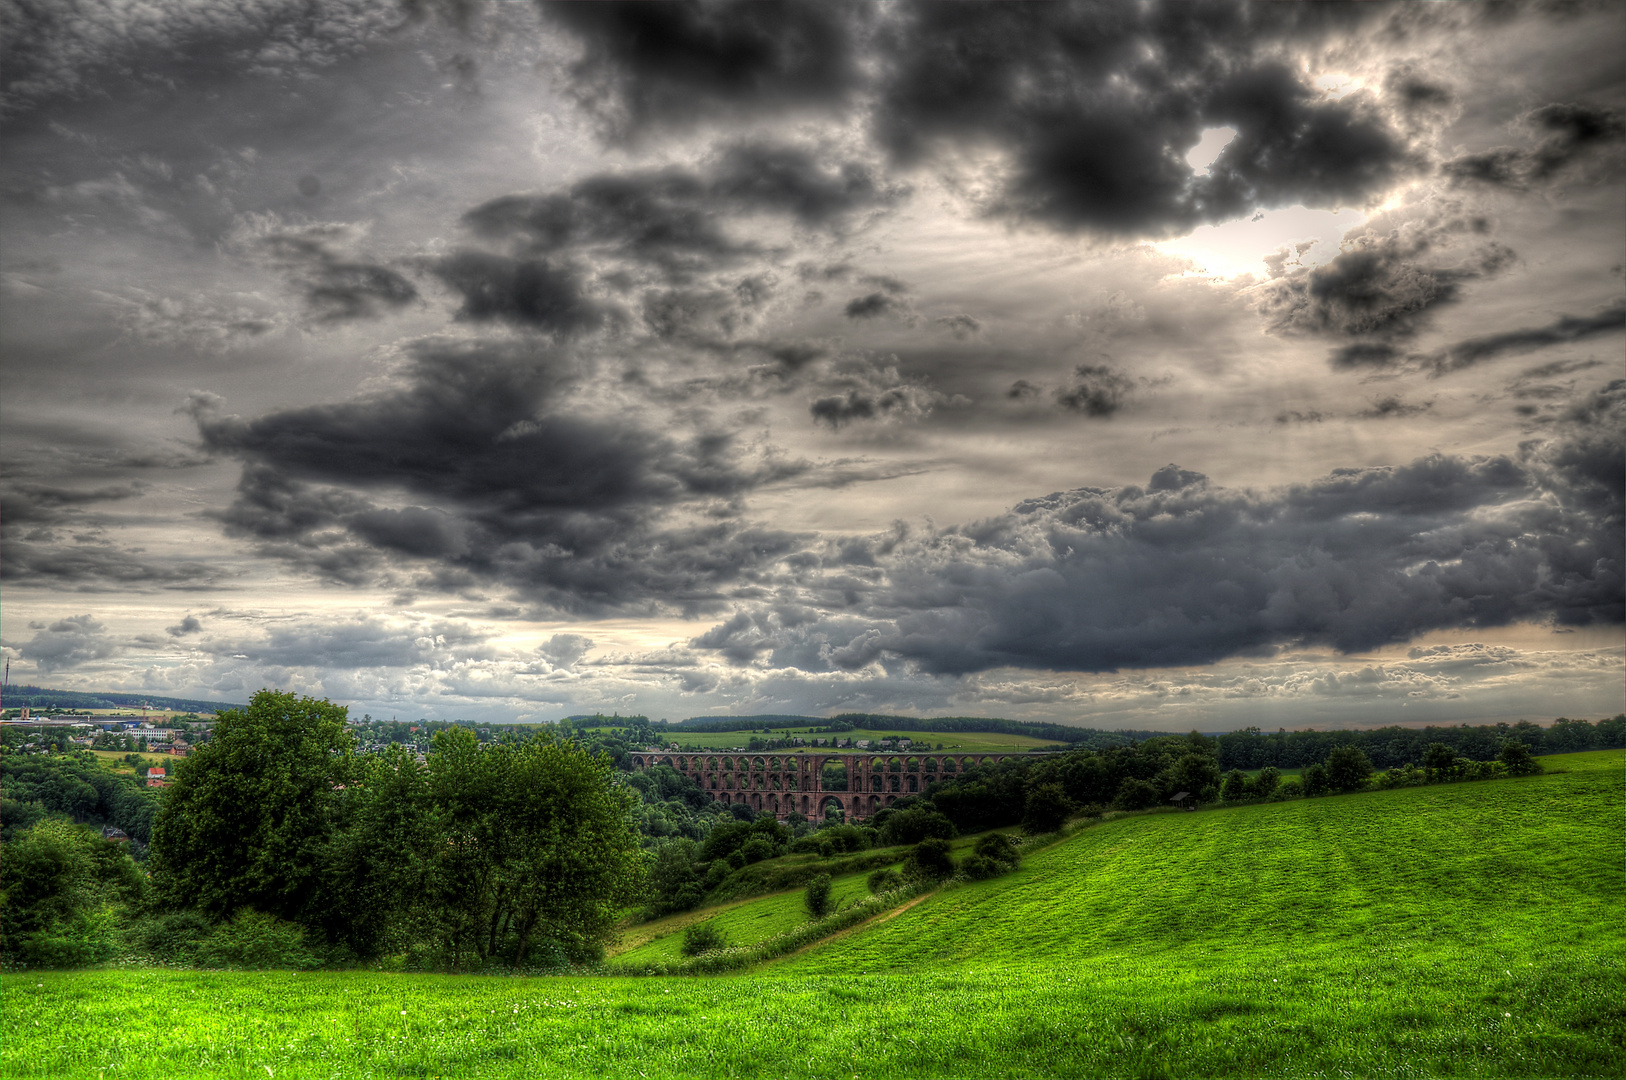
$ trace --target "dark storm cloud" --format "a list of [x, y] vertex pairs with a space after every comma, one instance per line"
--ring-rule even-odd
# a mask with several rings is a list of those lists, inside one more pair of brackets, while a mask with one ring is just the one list
[[1455, 180], [1518, 188], [1541, 184], [1558, 177], [1604, 148], [1626, 137], [1626, 119], [1618, 109], [1574, 103], [1553, 103], [1521, 116], [1521, 123], [1541, 139], [1533, 148], [1502, 147], [1452, 159], [1441, 166], [1445, 174]]
[[907, 302], [885, 292], [873, 292], [850, 300], [844, 307], [844, 313], [847, 318], [856, 320], [877, 318], [884, 316], [906, 316], [909, 311]]
[[1424, 413], [1432, 409], [1434, 402], [1408, 403], [1397, 396], [1386, 396], [1373, 401], [1369, 408], [1356, 414], [1361, 419], [1386, 419], [1410, 417]]
[[[923, 160], [938, 144], [991, 143], [1009, 151], [1014, 173], [990, 207], [996, 213], [1113, 235], [1162, 236], [1259, 208], [1298, 202], [1310, 206], [1349, 205], [1387, 188], [1413, 167], [1412, 156], [1371, 95], [1323, 99], [1272, 54], [1288, 41], [1317, 39], [1365, 17], [1359, 13], [1284, 11], [1277, 5], [920, 4], [908, 5], [882, 33], [881, 104], [875, 111], [877, 135], [900, 162]], [[1232, 126], [1238, 134], [1204, 176], [1195, 176], [1183, 158], [1207, 127]]]
[[1065, 408], [1096, 417], [1107, 417], [1118, 411], [1134, 388], [1133, 381], [1109, 365], [1080, 365], [1075, 370], [1069, 383], [1055, 391], [1056, 401]]
[[1311, 269], [1285, 273], [1258, 289], [1257, 307], [1271, 332], [1364, 338], [1333, 352], [1334, 367], [1382, 366], [1397, 357], [1391, 341], [1413, 336], [1440, 307], [1460, 300], [1463, 283], [1495, 275], [1516, 261], [1514, 253], [1501, 244], [1480, 242], [1465, 252], [1455, 250], [1457, 237], [1481, 235], [1488, 227], [1481, 219], [1456, 217], [1438, 221], [1411, 222], [1386, 234], [1370, 227], [1346, 238], [1346, 249], [1329, 262]]
[[[793, 477], [808, 467], [797, 462], [746, 459], [728, 434], [702, 432], [686, 437], [649, 431], [623, 418], [593, 420], [564, 397], [572, 373], [560, 354], [523, 346], [421, 342], [413, 346], [397, 387], [347, 402], [278, 412], [251, 420], [221, 415], [207, 401], [194, 410], [205, 447], [244, 462], [236, 500], [219, 515], [230, 533], [260, 540], [263, 551], [328, 579], [354, 583], [412, 574], [418, 587], [457, 590], [485, 582], [509, 587], [541, 603], [580, 610], [630, 604], [704, 605], [714, 603], [729, 583], [750, 579], [806, 542], [794, 534], [754, 528], [735, 519], [729, 503], [752, 488]], [[722, 507], [705, 525], [676, 525], [662, 520], [669, 511]]]
[[1527, 352], [1581, 341], [1626, 330], [1626, 304], [1617, 303], [1591, 316], [1564, 316], [1546, 326], [1529, 328], [1464, 340], [1449, 347], [1440, 354], [1430, 357], [1427, 363], [1433, 374], [1446, 374], [1504, 354]]
[[476, 251], [461, 251], [430, 264], [433, 272], [464, 297], [457, 317], [471, 321], [503, 320], [545, 330], [567, 333], [597, 329], [615, 316], [615, 310], [592, 299], [584, 290], [579, 274], [570, 268], [554, 266], [544, 259], [517, 259]]
[[772, 624], [772, 608], [750, 609], [694, 641], [738, 660], [767, 656], [769, 665], [826, 670], [871, 662], [911, 664], [931, 673], [960, 674], [1004, 666], [1069, 671], [1198, 664], [1312, 643], [1358, 652], [1437, 629], [1552, 620], [1562, 625], [1619, 624], [1623, 618], [1622, 432], [1626, 430], [1626, 383], [1618, 383], [1596, 401], [1577, 404], [1562, 435], [1506, 458], [1427, 457], [1400, 467], [1339, 470], [1311, 484], [1258, 493], [1220, 487], [1185, 469], [1161, 469], [1147, 488], [1079, 489], [1021, 503], [1006, 514], [966, 526], [904, 538], [867, 577], [837, 573], [838, 553], [825, 555], [826, 587], [847, 594], [839, 611], [782, 628]]
[[[879, 10], [872, 34], [865, 25], [872, 9], [842, 5], [684, 3], [663, 5], [544, 4], [544, 12], [583, 42], [576, 93], [621, 136], [796, 107], [842, 111], [859, 89], [874, 97], [872, 133], [895, 162], [907, 166], [928, 161], [940, 148], [999, 147], [1008, 155], [1010, 175], [984, 208], [995, 214], [1110, 235], [1161, 236], [1272, 205], [1338, 206], [1361, 203], [1422, 165], [1387, 115], [1420, 105], [1431, 91], [1416, 81], [1398, 81], [1386, 100], [1365, 91], [1334, 100], [1316, 92], [1281, 54], [1289, 48], [1332, 42], [1386, 17], [1344, 5], [1328, 11], [1256, 4], [914, 3]], [[1183, 158], [1207, 127], [1232, 126], [1238, 135], [1205, 175], [1195, 175]]]
[[308, 307], [318, 322], [334, 322], [376, 316], [386, 309], [402, 307], [418, 299], [417, 289], [405, 277], [386, 266], [342, 258], [324, 240], [334, 227], [316, 226], [305, 230], [280, 232], [266, 236], [263, 242], [273, 259], [291, 274], [302, 290]]
[[541, 3], [544, 16], [575, 34], [585, 49], [574, 67], [577, 97], [619, 136], [632, 136], [653, 125], [687, 125], [704, 118], [776, 113], [786, 109], [837, 104], [845, 100], [857, 85], [859, 76], [852, 50], [853, 23], [863, 17], [863, 8], [834, 0], [762, 3], [751, 0], [709, 3], [683, 0], [672, 3]]

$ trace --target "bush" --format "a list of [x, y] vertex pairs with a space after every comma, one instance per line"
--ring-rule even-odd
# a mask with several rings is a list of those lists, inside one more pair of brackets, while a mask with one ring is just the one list
[[1311, 765], [1304, 770], [1301, 776], [1303, 791], [1306, 796], [1313, 797], [1324, 795], [1331, 791], [1332, 785], [1326, 766], [1319, 763]]
[[692, 957], [726, 947], [726, 941], [723, 934], [709, 921], [690, 925], [685, 931], [679, 951], [685, 956]]
[[915, 846], [905, 860], [903, 870], [904, 879], [923, 881], [935, 881], [945, 879], [953, 873], [954, 867], [949, 852], [951, 847], [945, 838], [928, 837]]
[[1057, 831], [1064, 825], [1074, 808], [1059, 783], [1045, 783], [1037, 786], [1027, 796], [1022, 824], [1025, 831], [1032, 835]]
[[896, 813], [888, 817], [880, 827], [879, 836], [882, 843], [889, 846], [918, 843], [928, 838], [952, 839], [956, 834], [956, 828], [947, 816], [933, 809], [916, 806]]
[[974, 855], [986, 857], [1014, 868], [1020, 863], [1020, 856], [1010, 837], [1002, 833], [991, 833], [979, 838], [974, 848]]
[[1267, 799], [1271, 798], [1281, 783], [1281, 772], [1276, 766], [1265, 766], [1251, 782], [1252, 791], [1257, 797]]
[[1336, 747], [1329, 755], [1326, 762], [1327, 779], [1331, 787], [1344, 792], [1355, 791], [1365, 786], [1373, 771], [1373, 766], [1365, 753], [1355, 745]]
[[870, 893], [877, 894], [893, 890], [900, 887], [906, 882], [898, 870], [894, 868], [884, 868], [875, 871], [869, 875], [866, 883]]
[[729, 875], [732, 868], [727, 860], [719, 859], [710, 864], [702, 881], [702, 887], [708, 892], [718, 887]]
[[1543, 772], [1542, 767], [1531, 754], [1528, 746], [1518, 740], [1508, 740], [1502, 744], [1498, 760], [1505, 767], [1508, 774], [1515, 776], [1528, 775]]
[[776, 848], [772, 840], [763, 835], [756, 835], [747, 840], [739, 852], [747, 864], [755, 863], [774, 857], [776, 853]]
[[199, 912], [192, 910], [181, 910], [144, 920], [135, 926], [130, 935], [133, 946], [159, 960], [179, 964], [191, 964], [197, 961], [214, 929], [212, 922]]
[[1300, 777], [1289, 776], [1281, 780], [1271, 796], [1272, 801], [1281, 801], [1301, 797], [1305, 794], [1304, 784]]
[[1245, 773], [1238, 769], [1232, 769], [1225, 775], [1221, 788], [1221, 797], [1226, 801], [1237, 801], [1248, 796], [1248, 779]]
[[832, 904], [831, 892], [832, 888], [832, 881], [829, 874], [820, 874], [809, 882], [804, 895], [804, 901], [807, 911], [815, 918], [821, 918], [830, 911]]
[[965, 858], [960, 865], [960, 872], [972, 880], [984, 880], [999, 876], [1008, 871], [1009, 867], [985, 856], [974, 854]]
[[203, 945], [200, 958], [204, 963], [234, 967], [290, 969], [307, 969], [317, 967], [321, 961], [307, 948], [302, 929], [297, 925], [249, 908], [244, 908], [214, 932]]
[[1156, 785], [1148, 781], [1131, 777], [1124, 780], [1120, 785], [1113, 801], [1114, 808], [1125, 810], [1142, 810], [1155, 805], [1161, 801], [1161, 794]]

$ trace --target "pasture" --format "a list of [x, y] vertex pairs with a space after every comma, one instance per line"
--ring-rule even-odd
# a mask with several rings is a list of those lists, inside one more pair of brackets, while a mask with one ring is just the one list
[[[0, 1073], [8, 1077], [719, 1076], [1621, 1076], [1626, 1069], [1626, 955], [1622, 754], [1616, 751], [1547, 758], [1548, 775], [1208, 810], [1114, 817], [1028, 854], [1020, 870], [992, 881], [944, 888], [917, 903], [741, 975], [705, 977], [463, 977], [359, 972], [188, 972], [147, 969], [7, 974], [2, 989], [9, 1034], [0, 1050]], [[783, 893], [700, 913], [737, 924], [794, 922], [799, 893]]]

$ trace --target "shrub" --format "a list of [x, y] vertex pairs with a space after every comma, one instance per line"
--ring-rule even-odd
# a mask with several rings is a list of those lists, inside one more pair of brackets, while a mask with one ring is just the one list
[[1357, 790], [1365, 786], [1373, 771], [1372, 765], [1366, 754], [1356, 746], [1348, 745], [1335, 748], [1329, 755], [1326, 762], [1327, 779], [1331, 787], [1347, 792]]
[[1246, 797], [1248, 793], [1248, 786], [1246, 774], [1237, 769], [1232, 769], [1225, 776], [1221, 788], [1221, 796], [1226, 801], [1236, 801]]
[[952, 839], [956, 834], [956, 828], [947, 816], [933, 809], [916, 806], [889, 816], [881, 826], [879, 833], [881, 842], [886, 845], [916, 844], [928, 838]]
[[1275, 789], [1271, 797], [1272, 801], [1281, 801], [1301, 797], [1305, 794], [1304, 784], [1300, 777], [1290, 776], [1282, 779]]
[[1502, 744], [1498, 760], [1505, 767], [1508, 774], [1517, 776], [1543, 772], [1542, 766], [1533, 757], [1525, 744], [1516, 740], [1508, 740]]
[[869, 892], [877, 894], [893, 890], [904, 885], [904, 879], [898, 870], [894, 868], [884, 868], [875, 871], [869, 875], [866, 882]]
[[1281, 783], [1281, 772], [1276, 766], [1265, 766], [1251, 782], [1251, 786], [1254, 794], [1258, 797], [1267, 799], [1271, 797]]
[[804, 895], [804, 903], [807, 910], [814, 918], [821, 918], [830, 911], [832, 904], [831, 892], [832, 888], [832, 881], [829, 874], [819, 874], [809, 882]]
[[719, 859], [710, 864], [702, 881], [703, 888], [708, 892], [718, 887], [729, 875], [732, 868], [726, 859]]
[[1073, 805], [1058, 782], [1037, 785], [1027, 796], [1022, 824], [1025, 831], [1032, 835], [1053, 832], [1061, 828], [1073, 810]]
[[1001, 833], [991, 833], [979, 838], [974, 849], [975, 855], [986, 857], [1014, 868], [1020, 863], [1020, 857], [1015, 846], [1008, 835]]
[[190, 964], [197, 960], [215, 927], [208, 918], [194, 910], [179, 910], [145, 920], [135, 926], [131, 933], [132, 944], [157, 959], [173, 963]]
[[726, 940], [720, 930], [709, 921], [691, 925], [685, 930], [680, 950], [684, 956], [692, 957], [726, 947]]
[[773, 841], [764, 835], [757, 835], [751, 837], [741, 848], [740, 853], [747, 864], [755, 863], [774, 857], [776, 851]]
[[297, 925], [249, 908], [244, 908], [214, 932], [202, 946], [200, 959], [207, 963], [230, 967], [310, 969], [319, 965], [319, 960], [307, 947], [302, 929]]
[[1149, 808], [1161, 801], [1161, 794], [1156, 785], [1148, 781], [1131, 777], [1124, 780], [1120, 785], [1113, 802], [1116, 808], [1126, 810], [1137, 810]]
[[945, 838], [928, 837], [915, 846], [905, 860], [903, 870], [904, 878], [922, 881], [935, 881], [944, 879], [953, 873], [954, 867], [949, 852], [951, 847]]
[[984, 880], [999, 876], [1008, 871], [1009, 867], [985, 856], [974, 854], [962, 860], [959, 869], [967, 877], [973, 880]]
[[1316, 762], [1305, 769], [1301, 777], [1302, 781], [1303, 791], [1306, 796], [1313, 797], [1324, 795], [1331, 791], [1332, 785], [1326, 766]]

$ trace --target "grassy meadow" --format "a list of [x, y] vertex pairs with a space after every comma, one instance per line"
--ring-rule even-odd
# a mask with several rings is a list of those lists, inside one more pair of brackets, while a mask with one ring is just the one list
[[[1119, 816], [1029, 851], [1020, 870], [992, 881], [945, 888], [891, 914], [739, 975], [703, 977], [463, 977], [368, 973], [188, 972], [146, 969], [6, 974], [0, 985], [7, 1026], [0, 1062], [4, 1077], [939, 1076], [1626, 1076], [1626, 954], [1622, 753], [1613, 751], [1546, 758], [1547, 775], [1208, 810]], [[676, 918], [714, 918], [743, 937], [798, 925], [800, 893], [780, 893]], [[675, 945], [676, 923], [645, 928], [622, 956]]]
[[[132, 775], [136, 772], [135, 767], [126, 763], [125, 759], [132, 751], [100, 750], [91, 750], [90, 752], [110, 771]], [[181, 759], [174, 755], [163, 753], [148, 753], [134, 752], [137, 757], [147, 766], [169, 767], [175, 764]]]
[[[933, 754], [938, 743], [943, 743], [943, 753], [1005, 753], [1055, 747], [1061, 744], [1023, 735], [994, 732], [900, 732], [878, 729], [856, 729], [833, 734], [814, 726], [772, 730], [767, 736], [755, 731], [707, 732], [672, 732], [667, 735], [668, 742], [711, 750], [728, 750], [746, 746], [753, 735], [762, 738], [816, 737], [827, 740], [838, 735], [842, 739], [875, 741], [887, 735], [900, 735], [931, 748]], [[771, 751], [776, 754], [830, 752], [828, 747], [803, 747]], [[610, 731], [612, 726], [588, 730]]]

